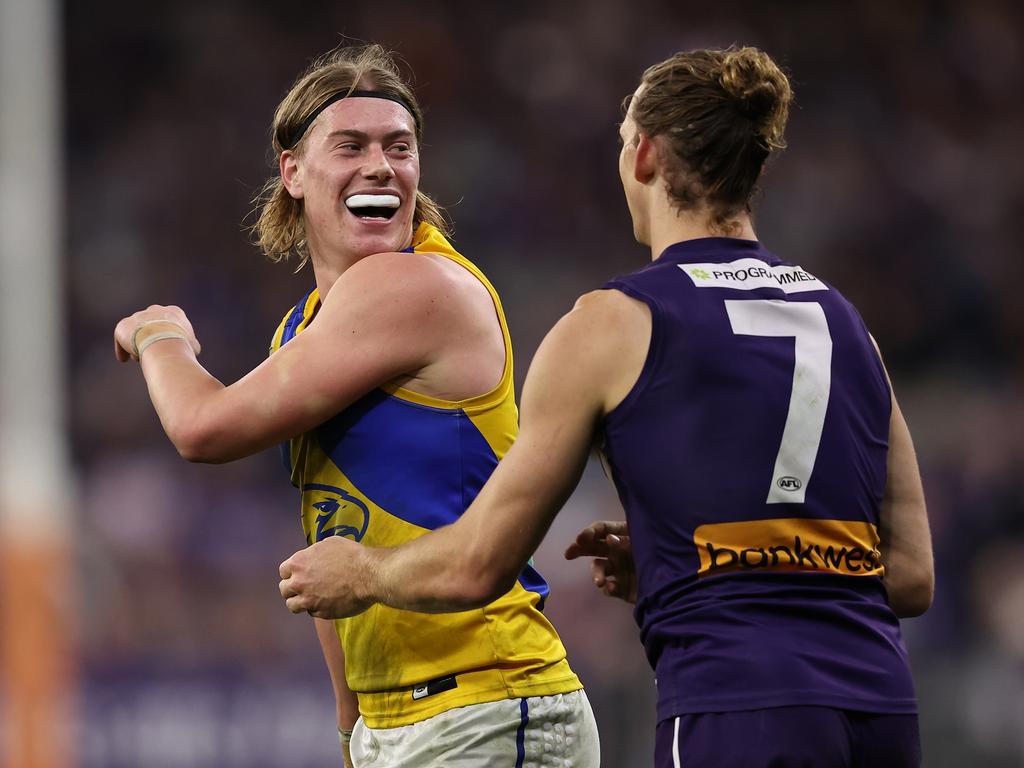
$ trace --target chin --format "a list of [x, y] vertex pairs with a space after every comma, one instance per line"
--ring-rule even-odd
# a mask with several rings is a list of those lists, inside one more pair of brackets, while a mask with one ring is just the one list
[[363, 256], [387, 252], [397, 252], [406, 248], [411, 241], [412, 233], [410, 227], [389, 227], [376, 231], [363, 231], [355, 233], [352, 237], [352, 244]]
[[355, 249], [360, 258], [380, 253], [388, 253], [400, 251], [402, 247], [392, 238], [385, 238], [376, 237], [372, 238], [360, 238], [357, 243]]

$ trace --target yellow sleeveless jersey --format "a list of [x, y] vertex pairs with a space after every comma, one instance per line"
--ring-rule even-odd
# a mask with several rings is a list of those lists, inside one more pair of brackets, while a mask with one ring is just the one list
[[[463, 401], [444, 401], [392, 385], [374, 390], [319, 427], [290, 441], [285, 449], [293, 483], [301, 490], [302, 522], [308, 543], [339, 534], [371, 546], [396, 546], [456, 520], [475, 497], [515, 438], [519, 422], [513, 387], [511, 342], [499, 297], [486, 278], [431, 225], [419, 225], [410, 252], [440, 254], [471, 272], [490, 291], [503, 333], [507, 361], [501, 381], [493, 391]], [[377, 605], [358, 616], [334, 622], [346, 659], [346, 677], [350, 688], [358, 693], [360, 709], [368, 728], [405, 726], [455, 707], [504, 699], [565, 693], [583, 687], [566, 662], [564, 646], [541, 611], [549, 588], [531, 563], [508, 593], [481, 609], [451, 614], [420, 614]], [[315, 287], [284, 319], [272, 340], [271, 353], [306, 328], [320, 304]]]

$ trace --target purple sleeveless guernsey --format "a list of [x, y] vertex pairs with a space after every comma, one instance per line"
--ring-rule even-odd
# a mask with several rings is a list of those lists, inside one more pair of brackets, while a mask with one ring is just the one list
[[801, 268], [785, 264], [755, 241], [706, 237], [673, 245], [649, 266], [605, 284], [649, 305], [653, 323], [648, 357], [634, 389], [606, 419], [605, 453], [629, 523], [638, 574], [639, 594], [635, 615], [658, 684], [658, 721], [677, 715], [814, 704], [877, 713], [915, 713], [916, 701], [899, 623], [887, 603], [878, 548], [879, 512], [885, 484], [891, 400], [884, 372], [860, 315], [842, 295]]

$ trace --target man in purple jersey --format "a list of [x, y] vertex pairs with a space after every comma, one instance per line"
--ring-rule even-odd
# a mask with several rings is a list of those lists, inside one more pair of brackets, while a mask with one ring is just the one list
[[326, 617], [353, 615], [378, 602], [402, 609], [440, 612], [480, 606], [508, 589], [579, 479], [591, 447], [602, 448], [629, 523], [597, 523], [580, 534], [566, 556], [594, 556], [595, 582], [605, 593], [630, 599], [658, 685], [657, 765], [719, 768], [917, 766], [921, 762], [914, 691], [897, 617], [921, 614], [931, 603], [934, 575], [925, 505], [913, 445], [873, 341], [855, 309], [836, 290], [803, 269], [782, 262], [758, 243], [750, 219], [750, 199], [766, 159], [781, 147], [791, 94], [788, 80], [767, 55], [753, 48], [681, 53], [648, 69], [626, 105], [619, 169], [637, 240], [651, 248], [653, 262], [582, 298], [542, 342], [524, 386], [520, 437], [461, 520], [396, 549], [370, 549], [337, 537], [296, 553], [282, 567], [281, 591], [291, 610]]

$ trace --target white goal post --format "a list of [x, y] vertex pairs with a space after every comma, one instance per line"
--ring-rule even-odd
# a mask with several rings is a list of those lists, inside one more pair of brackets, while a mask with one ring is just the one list
[[74, 719], [73, 604], [69, 531], [73, 527], [65, 400], [66, 384], [62, 282], [63, 206], [61, 32], [60, 5], [54, 0], [0, 0], [0, 197], [0, 765], [4, 768], [73, 768], [72, 736]]

